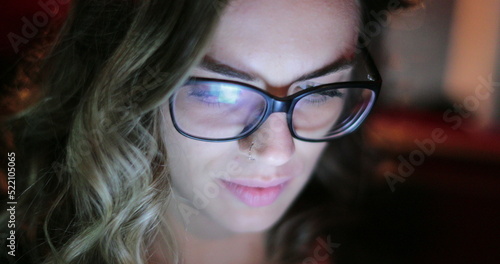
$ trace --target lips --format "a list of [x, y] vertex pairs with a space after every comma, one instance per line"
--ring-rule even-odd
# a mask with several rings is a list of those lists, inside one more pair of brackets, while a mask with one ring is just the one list
[[222, 183], [226, 188], [230, 192], [241, 201], [247, 205], [251, 207], [261, 207], [269, 205], [273, 203], [277, 199], [284, 189], [290, 180], [290, 178], [282, 178], [269, 181], [260, 181], [248, 179], [241, 179], [221, 180]]

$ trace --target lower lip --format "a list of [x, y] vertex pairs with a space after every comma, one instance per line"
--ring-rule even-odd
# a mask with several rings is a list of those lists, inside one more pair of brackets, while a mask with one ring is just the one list
[[284, 189], [288, 182], [283, 183], [275, 186], [263, 188], [259, 187], [251, 187], [230, 182], [226, 181], [222, 181], [223, 185], [235, 196], [241, 201], [247, 205], [251, 207], [261, 207], [269, 205], [273, 203], [277, 199]]

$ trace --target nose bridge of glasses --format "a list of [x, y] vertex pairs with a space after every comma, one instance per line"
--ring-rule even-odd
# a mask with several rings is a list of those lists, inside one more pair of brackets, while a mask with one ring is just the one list
[[289, 115], [289, 110], [291, 106], [291, 102], [290, 100], [277, 98], [268, 97], [269, 109], [266, 114], [257, 127], [261, 127], [261, 125], [265, 123], [273, 113], [281, 113], [279, 112], [285, 113], [286, 119], [288, 119]]
[[280, 112], [288, 113], [289, 110], [291, 105], [291, 102], [288, 100], [272, 99], [272, 105], [271, 110], [269, 114]]

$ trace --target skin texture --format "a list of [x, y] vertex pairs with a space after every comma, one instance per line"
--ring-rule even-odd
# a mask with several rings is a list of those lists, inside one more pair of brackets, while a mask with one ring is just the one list
[[[307, 143], [292, 138], [287, 127], [284, 113], [274, 113], [257, 132], [242, 140], [221, 143], [205, 142], [190, 139], [179, 134], [172, 125], [167, 107], [165, 107], [166, 143], [169, 150], [168, 165], [170, 169], [174, 194], [168, 209], [168, 215], [187, 263], [203, 259], [202, 263], [210, 263], [201, 255], [211, 253], [215, 263], [242, 263], [240, 259], [256, 260], [262, 257], [263, 233], [277, 222], [306, 184], [326, 143]], [[252, 1], [232, 1], [224, 12], [212, 43], [207, 53], [206, 58], [228, 66], [251, 77], [251, 79], [214, 72], [201, 66], [194, 69], [192, 76], [232, 80], [250, 84], [281, 97], [295, 92], [306, 83], [320, 84], [347, 80], [348, 70], [343, 70], [305, 81], [296, 82], [300, 77], [329, 65], [340, 59], [350, 58], [354, 51], [357, 35], [359, 8], [354, 0], [335, 0], [323, 1], [256, 0]], [[220, 183], [220, 179], [254, 179], [263, 182], [289, 177], [289, 182], [276, 201], [267, 206], [253, 207], [241, 202]], [[250, 144], [254, 142], [251, 153], [254, 160], [248, 159]], [[223, 254], [214, 254], [218, 249], [225, 250]], [[232, 262], [231, 257], [237, 257], [240, 261]], [[232, 250], [228, 254], [228, 244]]]

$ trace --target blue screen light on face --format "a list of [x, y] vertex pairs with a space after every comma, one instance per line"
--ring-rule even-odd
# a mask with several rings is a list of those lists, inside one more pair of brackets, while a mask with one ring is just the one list
[[241, 89], [233, 86], [235, 85], [225, 84], [221, 84], [217, 87], [217, 91], [212, 91], [217, 94], [218, 94], [218, 101], [221, 103], [231, 104], [235, 104], [238, 100], [241, 94]]

